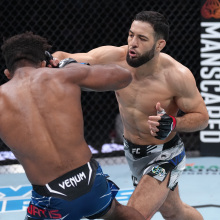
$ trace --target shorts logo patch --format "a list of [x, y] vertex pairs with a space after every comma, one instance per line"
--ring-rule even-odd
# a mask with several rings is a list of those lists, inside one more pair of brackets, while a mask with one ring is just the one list
[[151, 171], [153, 172], [151, 173], [155, 173], [154, 174], [159, 176], [162, 177], [166, 175], [166, 172], [164, 168], [158, 166], [158, 165], [154, 167], [153, 167]]
[[78, 185], [76, 184], [82, 181], [87, 179], [85, 178], [87, 178], [85, 173], [83, 172], [80, 173], [67, 179], [62, 182], [62, 185], [61, 183], [57, 184], [62, 188], [65, 189], [67, 187], [71, 187], [71, 186], [75, 187]]
[[140, 148], [132, 148], [132, 152], [133, 156], [135, 154], [140, 154]]
[[60, 213], [59, 214], [59, 210], [43, 209], [39, 208], [36, 206], [31, 204], [31, 206], [30, 204], [27, 210], [28, 215], [31, 215], [29, 216], [43, 219], [64, 219]]

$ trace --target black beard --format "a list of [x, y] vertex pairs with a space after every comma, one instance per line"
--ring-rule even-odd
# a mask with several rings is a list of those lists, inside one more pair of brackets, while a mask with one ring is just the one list
[[127, 53], [126, 60], [128, 64], [132, 67], [136, 68], [146, 63], [151, 60], [154, 56], [155, 45], [154, 45], [151, 50], [147, 52], [138, 58], [133, 58], [135, 59], [130, 58], [129, 54], [129, 50]]

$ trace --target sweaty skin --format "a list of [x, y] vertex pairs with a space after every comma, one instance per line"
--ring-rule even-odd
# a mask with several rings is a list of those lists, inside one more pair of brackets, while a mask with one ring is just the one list
[[[174, 137], [177, 132], [192, 132], [204, 129], [208, 124], [209, 118], [205, 104], [196, 86], [196, 82], [192, 73], [189, 69], [166, 54], [160, 51], [166, 46], [166, 41], [162, 39], [154, 39], [154, 30], [148, 22], [134, 20], [131, 25], [128, 38], [128, 44], [120, 47], [108, 46], [103, 46], [92, 50], [86, 53], [71, 54], [59, 51], [52, 55], [59, 60], [69, 57], [76, 59], [79, 62], [87, 62], [92, 65], [97, 64], [117, 64], [131, 71], [133, 78], [132, 82], [125, 88], [115, 91], [124, 128], [124, 137], [135, 144], [142, 145], [154, 145], [166, 143]], [[164, 219], [177, 220], [202, 220], [203, 218], [197, 210], [182, 202], [179, 195], [178, 184], [173, 192], [167, 187], [169, 179], [169, 175], [162, 183], [147, 175], [144, 175], [129, 200], [127, 205], [137, 209], [146, 219], [150, 219], [154, 215], [156, 211], [160, 211]], [[165, 140], [160, 140], [155, 138], [159, 123], [158, 122], [161, 118], [157, 111], [161, 111], [164, 109], [167, 114], [176, 118], [176, 127]], [[136, 68], [131, 67], [126, 60], [127, 52], [130, 60], [134, 60], [145, 54], [153, 50], [154, 56], [151, 60]], [[179, 109], [186, 113], [183, 117], [176, 117]]]
[[0, 134], [2, 139], [10, 148], [25, 169], [28, 178], [31, 183], [37, 185], [43, 185], [72, 170], [85, 164], [90, 161], [91, 155], [90, 149], [84, 139], [83, 120], [81, 105], [81, 88], [85, 88], [98, 91], [104, 91], [121, 89], [129, 84], [132, 78], [130, 72], [127, 70], [115, 65], [105, 66], [96, 66], [90, 67], [86, 65], [78, 64], [70, 64], [63, 68], [43, 68], [24, 67], [16, 69], [13, 78], [6, 69], [5, 73], [11, 79], [0, 87], [0, 114]]

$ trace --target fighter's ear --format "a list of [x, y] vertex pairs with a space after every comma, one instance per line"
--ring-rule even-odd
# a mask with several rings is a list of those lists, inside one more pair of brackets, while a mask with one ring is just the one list
[[8, 69], [5, 69], [4, 72], [5, 76], [9, 79], [11, 79], [12, 78], [12, 74], [10, 73]]
[[157, 45], [156, 48], [159, 52], [160, 51], [165, 47], [166, 43], [166, 41], [162, 39], [160, 39], [157, 41]]
[[46, 67], [46, 61], [44, 59], [41, 63], [41, 67]]

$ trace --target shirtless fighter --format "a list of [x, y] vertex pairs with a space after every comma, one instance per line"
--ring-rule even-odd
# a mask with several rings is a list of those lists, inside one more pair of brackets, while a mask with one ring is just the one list
[[[128, 36], [128, 45], [119, 47], [109, 46], [103, 46], [92, 50], [87, 53], [71, 54], [59, 51], [52, 55], [59, 60], [70, 57], [82, 62], [88, 62], [91, 64], [108, 64], [113, 63], [132, 71], [133, 79], [130, 85], [123, 89], [116, 91], [116, 96], [119, 106], [124, 128], [124, 141], [125, 155], [132, 173], [135, 190], [128, 202], [128, 206], [133, 207], [139, 211], [146, 219], [150, 219], [159, 209], [164, 219], [175, 220], [202, 220], [203, 218], [197, 210], [181, 201], [178, 190], [178, 183], [179, 177], [185, 166], [185, 154], [184, 145], [177, 132], [194, 132], [205, 128], [208, 124], [208, 113], [204, 102], [196, 86], [196, 82], [192, 73], [189, 69], [168, 55], [160, 51], [165, 47], [169, 32], [169, 25], [163, 15], [159, 13], [151, 11], [143, 11], [136, 15], [131, 25]], [[186, 114], [181, 117], [177, 117], [178, 110], [181, 110]]]
[[119, 204], [114, 198], [118, 190], [117, 186], [106, 177], [96, 160], [91, 159], [91, 152], [84, 138], [83, 119], [81, 104], [81, 88], [98, 91], [119, 90], [131, 83], [132, 77], [129, 71], [117, 65], [97, 65], [91, 66], [79, 64], [71, 58], [60, 62], [60, 68], [46, 68], [45, 52], [49, 47], [47, 40], [37, 35], [28, 32], [10, 38], [3, 43], [2, 50], [7, 68], [4, 73], [10, 80], [0, 87], [0, 137], [9, 147], [23, 166], [27, 176], [33, 187], [31, 200], [27, 212], [26, 219], [47, 219], [78, 220], [84, 217], [89, 219], [100, 218], [116, 220], [117, 219], [128, 220], [144, 220], [143, 216], [134, 209]]

